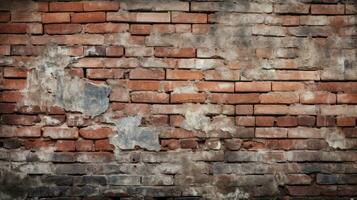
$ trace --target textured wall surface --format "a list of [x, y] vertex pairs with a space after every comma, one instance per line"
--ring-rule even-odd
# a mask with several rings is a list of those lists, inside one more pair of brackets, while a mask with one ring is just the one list
[[73, 2], [0, 0], [0, 200], [27, 199], [85, 200], [144, 199], [210, 200], [231, 199], [352, 199], [357, 197], [357, 11], [357, 2], [353, 0], [191, 0], [141, 1], [137, 0], [109, 1], [77, 1]]

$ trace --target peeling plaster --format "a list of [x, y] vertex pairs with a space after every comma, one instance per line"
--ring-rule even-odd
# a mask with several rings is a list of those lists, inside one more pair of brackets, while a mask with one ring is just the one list
[[159, 151], [161, 147], [159, 141], [159, 137], [157, 133], [154, 128], [148, 127], [138, 127], [141, 125], [142, 117], [138, 115], [134, 116], [124, 117], [119, 119], [113, 120], [114, 124], [116, 125], [117, 133], [110, 138], [110, 143], [116, 147], [116, 151], [119, 151], [119, 149], [126, 150], [131, 149], [135, 149], [136, 146], [149, 150], [154, 151]]
[[31, 106], [40, 106], [42, 109], [50, 106], [58, 106], [63, 108], [68, 111], [80, 112], [88, 116], [94, 117], [101, 114], [106, 111], [109, 105], [109, 100], [108, 96], [111, 88], [103, 84], [94, 84], [85, 79], [77, 77], [72, 77], [64, 71], [65, 68], [78, 59], [68, 56], [64, 48], [52, 45], [54, 46], [48, 46], [42, 54], [34, 59], [29, 64], [29, 69], [26, 87], [22, 92], [24, 95], [22, 105]]

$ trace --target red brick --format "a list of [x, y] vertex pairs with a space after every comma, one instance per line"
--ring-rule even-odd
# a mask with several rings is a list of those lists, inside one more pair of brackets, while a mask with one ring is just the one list
[[1, 45], [0, 48], [0, 55], [10, 55], [10, 45]]
[[304, 104], [335, 104], [336, 102], [336, 95], [332, 93], [324, 92], [315, 92], [305, 91], [307, 92], [302, 92], [300, 95], [300, 102]]
[[180, 144], [179, 140], [175, 139], [167, 139], [165, 140], [161, 140], [161, 144], [162, 148], [170, 150], [175, 150], [179, 148], [180, 148]]
[[255, 126], [255, 117], [253, 116], [239, 116], [237, 117], [236, 118], [236, 125], [239, 126]]
[[47, 2], [38, 2], [37, 5], [38, 8], [37, 9], [38, 11], [43, 12], [48, 12], [49, 10], [49, 3]]
[[12, 103], [0, 103], [0, 111], [1, 115], [3, 113], [8, 113], [6, 114], [13, 113], [17, 110], [16, 108], [16, 104]]
[[357, 104], [357, 94], [352, 94], [353, 93], [349, 94], [337, 94], [337, 102], [340, 103], [355, 104]]
[[235, 113], [238, 115], [252, 115], [253, 113], [253, 105], [236, 105], [236, 109]]
[[154, 55], [157, 57], [165, 57], [182, 58], [194, 58], [195, 56], [195, 49], [193, 48], [181, 48], [163, 47], [157, 47], [156, 46]]
[[34, 126], [32, 127], [19, 127], [2, 125], [1, 127], [0, 125], [0, 137], [40, 137], [41, 135], [41, 127]]
[[314, 126], [316, 121], [315, 117], [313, 116], [298, 116], [298, 124], [301, 126]]
[[88, 24], [84, 26], [84, 32], [89, 33], [113, 33], [124, 32], [128, 30], [129, 29], [129, 25], [128, 24], [112, 23], [98, 23], [94, 24]]
[[114, 149], [114, 145], [110, 144], [108, 139], [105, 139], [101, 140], [96, 140], [95, 143], [95, 150], [98, 151], [113, 151]]
[[83, 13], [72, 13], [71, 16], [71, 22], [76, 23], [82, 23], [99, 22], [105, 22], [106, 18], [105, 12], [87, 12]]
[[203, 75], [201, 71], [187, 70], [172, 70], [168, 69], [166, 72], [166, 79], [173, 80], [199, 80], [203, 78]]
[[4, 77], [11, 78], [26, 78], [27, 76], [27, 71], [23, 69], [19, 68], [11, 67], [5, 67], [4, 70]]
[[146, 24], [131, 24], [130, 27], [130, 33], [136, 35], [149, 35], [151, 33], [152, 29], [152, 25]]
[[76, 150], [77, 151], [92, 151], [96, 150], [94, 148], [94, 142], [91, 140], [79, 140], [77, 141], [76, 142], [76, 146], [75, 144]]
[[87, 77], [91, 79], [107, 79], [118, 78], [122, 78], [124, 74], [124, 70], [120, 69], [87, 69]]
[[56, 151], [65, 151], [63, 152], [75, 151], [75, 141], [69, 140], [57, 140], [55, 145]]
[[178, 127], [182, 124], [185, 119], [183, 116], [179, 115], [170, 115], [170, 126], [177, 127]]
[[320, 127], [330, 126], [334, 126], [336, 125], [336, 121], [334, 116], [317, 116], [317, 126]]
[[79, 24], [46, 24], [48, 25], [44, 25], [44, 29], [47, 34], [69, 34], [80, 33], [82, 30], [82, 26]]
[[236, 82], [235, 85], [235, 91], [238, 92], [262, 92], [271, 91], [271, 82]]
[[0, 14], [0, 22], [6, 22], [10, 21], [10, 12], [6, 11], [1, 11]]
[[144, 91], [150, 90], [155, 91], [159, 90], [161, 86], [160, 81], [129, 81], [128, 84], [128, 88], [131, 90], [146, 90]]
[[316, 86], [316, 90], [326, 91], [335, 92], [357, 92], [357, 82], [347, 82], [349, 83], [343, 82], [326, 82], [324, 83], [318, 83]]
[[131, 98], [132, 102], [147, 103], [169, 103], [169, 95], [165, 93], [154, 92], [148, 91], [144, 91], [146, 92], [132, 92], [131, 94]]
[[205, 95], [202, 93], [180, 93], [182, 94], [176, 93], [172, 93], [174, 94], [171, 94], [170, 102], [173, 103], [204, 103], [205, 101]]
[[8, 24], [0, 24], [0, 33], [26, 33], [27, 31], [27, 25], [22, 23], [10, 23]]
[[115, 46], [110, 46], [106, 48], [106, 56], [111, 57], [119, 57], [123, 56], [124, 52], [124, 48], [123, 47]]
[[82, 2], [50, 2], [49, 5], [49, 10], [53, 12], [64, 11], [83, 11], [83, 6]]
[[119, 8], [119, 2], [113, 1], [92, 1], [88, 2], [83, 2], [83, 5], [84, 11], [117, 11]]
[[298, 103], [299, 101], [299, 96], [297, 93], [287, 92], [270, 92], [272, 93], [261, 94], [259, 98], [261, 103], [280, 104], [287, 104]]
[[40, 122], [40, 118], [38, 116], [28, 115], [2, 115], [1, 120], [4, 124], [15, 125], [33, 125], [39, 122]]
[[10, 89], [8, 90], [14, 89], [21, 90], [19, 89], [24, 89], [26, 84], [26, 80], [22, 79], [2, 79], [4, 80], [0, 80], [0, 89]]
[[356, 126], [356, 118], [354, 117], [337, 117], [336, 122], [338, 127], [339, 126]]
[[318, 4], [314, 4], [312, 5], [311, 6], [311, 13], [314, 14], [334, 15], [340, 14], [344, 14], [345, 6], [346, 5], [326, 5]]
[[36, 149], [52, 147], [54, 145], [54, 141], [52, 140], [35, 139], [27, 139], [29, 140], [24, 140], [23, 146], [24, 144], [25, 149]]
[[45, 127], [41, 130], [43, 130], [43, 137], [48, 137], [52, 139], [77, 139], [78, 137], [78, 129], [76, 128], [71, 128], [53, 127]]
[[303, 90], [304, 88], [304, 84], [300, 82], [272, 82], [272, 90], [275, 91], [292, 91]]
[[20, 102], [22, 99], [22, 93], [19, 91], [1, 91], [0, 94], [0, 102]]
[[274, 126], [275, 119], [274, 117], [266, 116], [256, 116], [255, 119], [256, 126]]
[[288, 129], [284, 128], [256, 128], [255, 136], [258, 138], [287, 138], [287, 135]]
[[42, 14], [42, 22], [45, 23], [61, 23], [70, 22], [70, 14], [68, 13], [46, 13]]
[[18, 35], [8, 34], [0, 34], [0, 44], [4, 45], [9, 44], [21, 44], [25, 45], [28, 44], [29, 37], [26, 35], [22, 35], [16, 34]]
[[201, 13], [190, 13], [176, 12], [172, 12], [172, 22], [175, 23], [207, 23], [207, 14]]
[[293, 127], [298, 125], [298, 121], [296, 117], [290, 116], [285, 116], [281, 117], [278, 117], [276, 118], [277, 126], [284, 127]]
[[129, 77], [131, 79], [147, 79], [158, 80], [165, 79], [165, 71], [164, 71], [160, 69], [151, 69], [138, 68], [130, 70]]
[[234, 92], [234, 83], [228, 82], [198, 82], [196, 85], [199, 91], [203, 91], [218, 92]]
[[208, 98], [211, 103], [216, 103], [223, 104], [221, 103], [228, 104], [236, 104], [247, 103], [249, 104], [254, 103], [258, 103], [259, 101], [259, 94], [255, 93], [245, 94], [225, 94], [211, 93], [213, 94], [209, 94]]
[[81, 128], [79, 131], [80, 136], [86, 139], [104, 139], [109, 137], [113, 132], [114, 131], [110, 128], [106, 127], [87, 127], [85, 128]]
[[194, 139], [183, 139], [185, 140], [180, 140], [180, 142], [181, 148], [186, 149], [197, 149], [198, 147], [198, 142]]

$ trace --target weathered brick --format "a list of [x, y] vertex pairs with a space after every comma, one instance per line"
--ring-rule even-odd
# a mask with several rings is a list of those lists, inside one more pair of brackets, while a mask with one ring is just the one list
[[27, 31], [27, 26], [26, 24], [18, 23], [10, 23], [6, 24], [0, 24], [0, 33], [26, 33]]
[[199, 91], [203, 91], [218, 92], [234, 92], [234, 83], [226, 82], [198, 82], [196, 85]]
[[151, 69], [138, 68], [130, 70], [129, 77], [131, 79], [151, 79], [155, 80], [156, 79], [158, 80], [165, 79], [165, 71], [158, 69]]
[[78, 137], [78, 129], [76, 128], [69, 128], [51, 127], [45, 127], [41, 130], [43, 130], [43, 135], [44, 137], [48, 137], [52, 139], [77, 139]]
[[201, 103], [205, 102], [206, 99], [204, 94], [202, 93], [185, 93], [179, 94], [173, 93], [175, 94], [171, 94], [170, 98], [170, 102], [173, 103]]
[[70, 34], [79, 33], [83, 30], [82, 29], [81, 25], [77, 24], [48, 24], [44, 26], [44, 29], [47, 34]]
[[111, 128], [105, 127], [87, 127], [85, 128], [81, 128], [79, 131], [79, 135], [84, 138], [87, 139], [103, 139], [108, 138], [112, 133], [113, 135], [113, 131]]
[[191, 48], [183, 48], [179, 49], [175, 48], [159, 47], [156, 47], [155, 50], [155, 56], [158, 57], [165, 57], [182, 58], [191, 58], [195, 57], [195, 49]]
[[298, 103], [299, 101], [299, 96], [297, 93], [287, 92], [272, 92], [268, 93], [259, 95], [260, 103], [281, 104], [289, 104]]
[[265, 115], [269, 114], [272, 115], [283, 115], [288, 113], [289, 111], [289, 107], [285, 105], [255, 105], [254, 108], [254, 114], [261, 115], [261, 114]]
[[94, 151], [94, 144], [92, 140], [78, 140], [75, 145], [76, 151]]
[[264, 92], [271, 91], [271, 82], [236, 82], [235, 85], [235, 91], [238, 92]]
[[152, 25], [146, 24], [134, 24], [130, 25], [130, 32], [131, 34], [144, 35], [149, 35], [151, 33], [152, 29]]
[[57, 140], [55, 145], [56, 151], [66, 151], [64, 152], [71, 151], [75, 151], [75, 141], [69, 140]]
[[169, 95], [165, 93], [154, 92], [148, 91], [144, 91], [146, 92], [132, 92], [131, 95], [131, 99], [133, 102], [150, 103], [169, 103]]
[[245, 94], [223, 94], [213, 93], [208, 96], [209, 101], [212, 103], [216, 103], [223, 104], [221, 103], [228, 104], [240, 104], [244, 103], [246, 104], [259, 103], [259, 94], [255, 93]]
[[344, 14], [345, 9], [345, 5], [328, 5], [318, 4], [315, 4], [311, 5], [311, 13], [314, 14], [322, 14], [329, 15], [340, 14]]
[[286, 3], [288, 4], [275, 4], [274, 7], [274, 11], [275, 13], [290, 14], [307, 14], [309, 12], [310, 6], [311, 5], [305, 4], [292, 4]]
[[124, 32], [130, 29], [128, 24], [115, 23], [96, 23], [94, 24], [90, 24], [84, 25], [84, 29], [83, 27], [84, 32], [89, 33], [113, 33]]
[[83, 7], [84, 11], [117, 11], [119, 8], [119, 2], [111, 1], [93, 1], [89, 2], [83, 2]]
[[203, 78], [203, 75], [201, 71], [189, 70], [167, 70], [166, 73], [166, 79], [177, 80], [199, 80]]
[[117, 78], [122, 78], [124, 74], [124, 71], [120, 69], [87, 69], [87, 77], [93, 79], [100, 79]]

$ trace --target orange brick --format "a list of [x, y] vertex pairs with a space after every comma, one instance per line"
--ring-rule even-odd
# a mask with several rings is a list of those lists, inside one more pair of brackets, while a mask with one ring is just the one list
[[105, 22], [106, 18], [105, 12], [87, 12], [83, 13], [72, 13], [71, 16], [71, 22], [76, 23], [81, 23], [98, 22]]
[[73, 11], [71, 12], [78, 11], [83, 11], [83, 6], [82, 2], [50, 2], [49, 5], [49, 9], [51, 12], [66, 11]]
[[87, 127], [85, 128], [81, 128], [79, 131], [80, 136], [86, 139], [104, 139], [109, 137], [113, 132], [114, 131], [110, 128], [106, 127], [99, 128], [101, 127]]
[[46, 13], [42, 14], [42, 22], [45, 23], [63, 23], [70, 22], [70, 14], [68, 13]]
[[82, 30], [82, 26], [79, 24], [46, 24], [45, 26], [44, 24], [44, 29], [47, 34], [69, 34], [80, 33]]
[[0, 102], [19, 102], [21, 101], [23, 97], [21, 92], [19, 91], [1, 91], [0, 94]]
[[130, 33], [136, 35], [149, 35], [151, 33], [152, 29], [152, 25], [146, 24], [131, 24], [130, 27]]
[[165, 93], [154, 92], [150, 91], [146, 91], [144, 92], [132, 92], [131, 94], [131, 98], [132, 102], [145, 103], [169, 103], [169, 95]]
[[199, 13], [189, 13], [177, 12], [173, 12], [172, 15], [172, 22], [175, 23], [207, 23], [207, 14]]
[[26, 80], [22, 79], [3, 79], [1, 80], [0, 81], [0, 89], [18, 89], [16, 90], [24, 89], [26, 85]]
[[238, 92], [262, 92], [271, 91], [271, 82], [236, 82], [235, 85], [235, 91]]
[[119, 2], [113, 1], [92, 1], [88, 2], [84, 2], [83, 5], [84, 11], [117, 11], [119, 8]]
[[27, 31], [27, 25], [22, 23], [10, 23], [8, 24], [0, 24], [0, 33], [26, 33]]
[[180, 93], [182, 94], [177, 93], [173, 93], [172, 95], [171, 93], [171, 97], [170, 99], [171, 103], [201, 103], [205, 102], [205, 95], [201, 93]]
[[160, 89], [160, 81], [129, 81], [128, 84], [128, 88], [131, 90], [149, 90], [156, 91]]
[[157, 57], [165, 57], [182, 58], [194, 58], [195, 56], [195, 49], [193, 48], [179, 48], [161, 47], [157, 47], [156, 46], [154, 55]]
[[177, 80], [199, 80], [203, 78], [203, 75], [201, 71], [185, 70], [167, 70], [166, 79]]
[[148, 69], [140, 68], [137, 68], [130, 70], [129, 77], [131, 79], [151, 79], [155, 80], [156, 79], [158, 80], [165, 79], [165, 71], [164, 71], [160, 69]]

